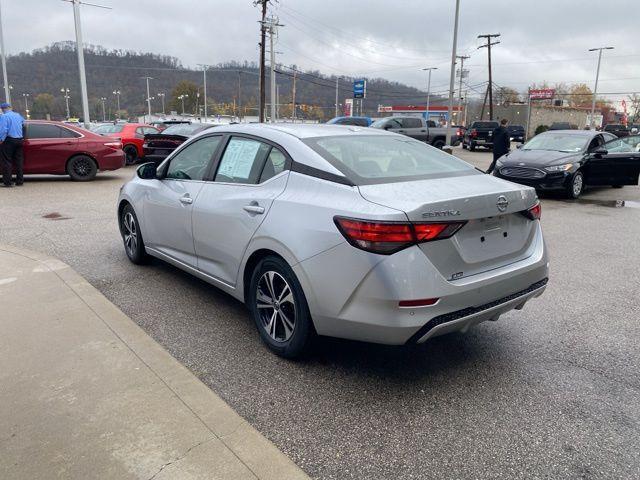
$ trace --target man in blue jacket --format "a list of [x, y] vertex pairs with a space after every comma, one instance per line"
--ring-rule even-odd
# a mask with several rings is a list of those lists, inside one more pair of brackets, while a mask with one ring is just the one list
[[19, 186], [23, 185], [23, 136], [24, 120], [21, 115], [13, 111], [10, 104], [5, 102], [0, 105], [3, 113], [0, 117], [0, 140], [2, 144], [0, 147], [0, 162], [2, 163], [3, 183], [3, 187], [12, 187], [11, 177], [13, 168], [15, 165], [16, 175], [15, 184]]

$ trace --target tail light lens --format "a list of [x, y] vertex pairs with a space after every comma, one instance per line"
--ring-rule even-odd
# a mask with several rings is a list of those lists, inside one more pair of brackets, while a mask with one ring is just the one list
[[522, 214], [531, 220], [539, 220], [541, 217], [541, 205], [538, 201], [535, 205], [530, 208], [526, 210], [521, 212]]
[[389, 255], [415, 244], [448, 238], [454, 235], [466, 222], [411, 223], [407, 222], [380, 222], [340, 217], [334, 217], [335, 224], [347, 241], [356, 248], [375, 253]]
[[458, 129], [456, 133], [457, 136], [459, 137], [463, 135], [462, 129]]
[[122, 148], [122, 143], [120, 142], [106, 142], [108, 143], [104, 143], [104, 146], [117, 150]]

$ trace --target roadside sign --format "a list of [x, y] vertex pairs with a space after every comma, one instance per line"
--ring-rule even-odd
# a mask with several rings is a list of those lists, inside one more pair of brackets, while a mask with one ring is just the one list
[[533, 100], [544, 100], [553, 99], [555, 93], [555, 89], [533, 89], [529, 91], [530, 99]]
[[356, 98], [366, 98], [366, 80], [362, 79], [363, 80], [355, 80], [353, 83], [353, 97]]

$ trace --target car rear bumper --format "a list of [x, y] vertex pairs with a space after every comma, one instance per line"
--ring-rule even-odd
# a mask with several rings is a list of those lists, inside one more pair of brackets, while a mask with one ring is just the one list
[[98, 162], [99, 170], [104, 171], [110, 171], [119, 169], [124, 167], [126, 158], [124, 153], [122, 150], [118, 150], [100, 156]]
[[[345, 243], [293, 267], [305, 291], [317, 334], [378, 343], [399, 345], [409, 342], [422, 342], [431, 337], [457, 330], [464, 330], [482, 321], [493, 320], [510, 310], [522, 307], [527, 301], [543, 293], [548, 276], [548, 261], [540, 227], [538, 223], [531, 255], [524, 259], [492, 270], [455, 280], [446, 280], [418, 247], [412, 247], [390, 256], [381, 256], [362, 252]], [[438, 298], [434, 305], [421, 307], [399, 307], [400, 300], [416, 300]]]

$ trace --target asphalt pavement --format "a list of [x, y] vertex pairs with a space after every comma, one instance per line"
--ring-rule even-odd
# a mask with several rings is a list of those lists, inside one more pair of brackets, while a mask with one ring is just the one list
[[[543, 197], [542, 223], [551, 256], [550, 283], [544, 295], [493, 323], [483, 323], [465, 334], [448, 335], [415, 347], [391, 347], [322, 338], [310, 359], [296, 363], [277, 358], [263, 347], [244, 306], [213, 287], [157, 260], [145, 268], [132, 265], [126, 258], [118, 232], [115, 209], [119, 186], [135, 172], [131, 168], [100, 175], [93, 183], [73, 183], [62, 177], [28, 178], [24, 187], [0, 191], [0, 241], [56, 256], [73, 267], [314, 479], [456, 478], [640, 478], [640, 348], [640, 272], [640, 187], [592, 190], [573, 203], [556, 196]], [[483, 169], [489, 165], [490, 152], [455, 152]]]

